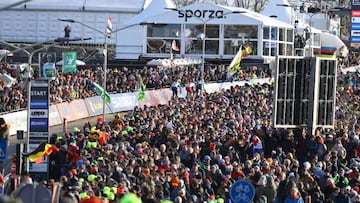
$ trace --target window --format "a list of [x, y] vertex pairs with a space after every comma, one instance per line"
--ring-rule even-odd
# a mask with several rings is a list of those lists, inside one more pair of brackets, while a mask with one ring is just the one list
[[285, 28], [279, 28], [279, 41], [285, 41]]
[[147, 26], [147, 37], [180, 37], [181, 24], [150, 24], [148, 25]]
[[250, 38], [257, 39], [258, 31], [258, 26], [256, 25], [224, 25], [224, 38], [244, 38], [248, 39]]
[[263, 27], [263, 39], [270, 39], [270, 27]]
[[278, 36], [277, 27], [272, 27], [271, 30], [271, 40], [277, 40], [278, 38]]
[[287, 42], [293, 42], [294, 38], [293, 34], [293, 30], [291, 29], [287, 29]]

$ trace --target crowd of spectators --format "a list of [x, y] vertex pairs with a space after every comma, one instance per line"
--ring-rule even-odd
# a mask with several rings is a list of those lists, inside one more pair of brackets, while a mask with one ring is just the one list
[[53, 152], [50, 157], [50, 178], [64, 185], [61, 195], [62, 202], [80, 202], [90, 198], [106, 199], [110, 202], [117, 202], [126, 194], [135, 194], [143, 203], [160, 202], [165, 199], [175, 202], [232, 202], [229, 198], [229, 189], [236, 180], [245, 179], [251, 182], [255, 188], [254, 202], [311, 202], [360, 202], [360, 155], [359, 92], [358, 83], [360, 79], [356, 72], [344, 75], [340, 74], [338, 79], [336, 116], [334, 129], [316, 129], [313, 133], [308, 129], [276, 129], [272, 127], [273, 85], [267, 84], [237, 86], [225, 91], [212, 94], [207, 94], [202, 97], [190, 96], [184, 99], [175, 98], [166, 105], [150, 106], [135, 109], [122, 115], [116, 114], [113, 121], [105, 124], [100, 116], [96, 123], [87, 123], [64, 134], [52, 135], [51, 143], [59, 147], [60, 152]]
[[[168, 68], [156, 67], [132, 68], [123, 67], [121, 68], [109, 69], [107, 75], [107, 91], [110, 93], [119, 93], [132, 92], [136, 91], [139, 87], [141, 79], [147, 85], [147, 89], [169, 88], [172, 81], [179, 81], [183, 86], [189, 81], [195, 82], [200, 81], [200, 68], [196, 66], [189, 66], [187, 67], [177, 67], [172, 69]], [[94, 82], [100, 85], [103, 85], [103, 71], [101, 67], [93, 69], [82, 69], [74, 74], [57, 74], [56, 79], [50, 82], [50, 103], [57, 103], [69, 101], [76, 99], [82, 99], [96, 95], [92, 84]], [[7, 87], [5, 83], [0, 78], [0, 112], [7, 112], [16, 110], [27, 107], [27, 97], [23, 80], [21, 76], [17, 83], [11, 87]], [[205, 67], [205, 82], [215, 82], [227, 80], [226, 75], [226, 65], [210, 65]], [[263, 68], [258, 68], [254, 67], [244, 67], [242, 74], [236, 78], [243, 79], [262, 77], [270, 77], [271, 72]], [[1, 73], [6, 73], [17, 79], [18, 73], [13, 70], [7, 69], [0, 65], [0, 69]]]

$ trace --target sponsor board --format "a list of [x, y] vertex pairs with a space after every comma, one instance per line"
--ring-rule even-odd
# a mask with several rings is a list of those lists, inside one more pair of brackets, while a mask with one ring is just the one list
[[49, 105], [48, 100], [42, 99], [43, 100], [37, 99], [32, 99], [30, 103], [30, 109], [47, 109]]
[[351, 47], [358, 48], [360, 47], [360, 43], [351, 43], [351, 45], [350, 43]]
[[351, 30], [360, 30], [360, 22], [359, 24], [357, 23], [351, 25]]
[[353, 36], [351, 36], [351, 43], [355, 43], [353, 42], [357, 43], [360, 43], [360, 35], [359, 37]]
[[351, 32], [351, 36], [360, 36], [360, 30], [352, 30]]
[[49, 114], [48, 110], [46, 109], [30, 109], [30, 114], [31, 118], [48, 118]]
[[360, 23], [360, 17], [352, 17], [351, 20], [352, 23]]
[[178, 10], [178, 17], [180, 18], [184, 18], [186, 23], [190, 18], [192, 18], [193, 17], [202, 19], [203, 18], [213, 19], [214, 18], [220, 18], [218, 19], [224, 18], [224, 11], [222, 10], [202, 10], [198, 9], [194, 10], [188, 9], [186, 10]]
[[48, 132], [49, 125], [48, 120], [47, 118], [30, 118], [30, 132]]

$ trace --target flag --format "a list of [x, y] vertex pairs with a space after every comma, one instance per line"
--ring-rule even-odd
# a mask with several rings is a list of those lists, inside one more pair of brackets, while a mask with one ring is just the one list
[[55, 146], [54, 145], [43, 142], [35, 149], [31, 152], [30, 153], [26, 153], [22, 154], [26, 157], [28, 157], [29, 160], [36, 163], [40, 163], [41, 162], [43, 157], [45, 156], [49, 156], [53, 151], [59, 151], [59, 149]]
[[100, 95], [105, 101], [109, 103], [111, 102], [111, 98], [108, 92], [104, 91], [104, 90], [101, 86], [96, 83], [93, 83], [96, 93]]
[[113, 27], [112, 18], [113, 17], [109, 17], [107, 21], [106, 33], [109, 39], [111, 36]]
[[142, 81], [139, 89], [138, 97], [138, 101], [143, 101], [145, 98], [145, 92], [146, 86]]
[[241, 70], [240, 64], [242, 59], [248, 56], [252, 52], [252, 48], [250, 46], [246, 46], [246, 47], [241, 46], [239, 49], [239, 50], [233, 59], [228, 68], [228, 73], [233, 74], [236, 72]]
[[72, 52], [63, 52], [63, 63], [62, 72], [65, 73], [69, 73], [76, 72], [77, 70], [77, 52], [76, 52], [70, 51]]
[[176, 43], [176, 40], [173, 40], [172, 43], [172, 50], [176, 51], [180, 51], [180, 50]]

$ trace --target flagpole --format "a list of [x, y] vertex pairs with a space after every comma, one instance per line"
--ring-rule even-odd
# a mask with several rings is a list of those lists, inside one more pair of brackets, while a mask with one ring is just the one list
[[[104, 73], [102, 74], [104, 74], [103, 79], [104, 77], [103, 86], [104, 92], [105, 94], [107, 87], [106, 89], [107, 85], [106, 83], [107, 77], [107, 61], [108, 63], [107, 59], [108, 55], [107, 53], [108, 51], [107, 40], [108, 36], [105, 30], [105, 35], [104, 39], [105, 37], [104, 44], [104, 58], [103, 69]], [[103, 98], [103, 122], [105, 123], [106, 106], [105, 95]]]

